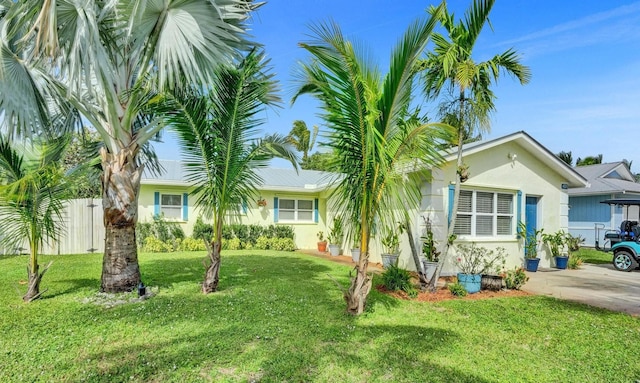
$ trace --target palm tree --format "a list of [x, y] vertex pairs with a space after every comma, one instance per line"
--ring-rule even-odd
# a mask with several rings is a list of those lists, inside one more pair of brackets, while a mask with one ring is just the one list
[[571, 166], [573, 166], [573, 160], [572, 153], [571, 151], [565, 152], [566, 151], [562, 151], [557, 154], [557, 157], [568, 165]]
[[[489, 114], [495, 110], [494, 100], [495, 96], [489, 87], [504, 73], [514, 76], [523, 84], [527, 84], [531, 76], [529, 68], [521, 64], [516, 50], [510, 49], [483, 62], [475, 62], [472, 56], [476, 41], [488, 19], [495, 0], [474, 0], [472, 5], [465, 13], [464, 20], [454, 22], [454, 15], [447, 10], [446, 3], [443, 3], [444, 10], [431, 6], [428, 12], [433, 16], [437, 16], [447, 33], [447, 37], [437, 33], [433, 34], [434, 49], [421, 64], [424, 73], [425, 93], [428, 98], [434, 99], [439, 97], [445, 88], [449, 97], [441, 105], [441, 114], [451, 122], [455, 120], [457, 132], [457, 167], [452, 210], [453, 214], [449, 219], [448, 233], [447, 238], [453, 238], [460, 192], [461, 176], [466, 166], [463, 162], [462, 147], [465, 137], [472, 137], [475, 130], [489, 130]], [[446, 261], [451, 241], [447, 241], [437, 269], [430, 284], [431, 289], [435, 289], [442, 267]]]
[[41, 280], [51, 263], [41, 270], [38, 261], [39, 253], [47, 241], [57, 239], [62, 231], [64, 222], [62, 218], [63, 201], [68, 195], [70, 182], [60, 164], [69, 141], [68, 137], [61, 137], [46, 143], [27, 143], [21, 146], [13, 145], [4, 138], [0, 137], [0, 242], [5, 248], [15, 249], [28, 242], [30, 254], [28, 270], [28, 289], [23, 298], [24, 302], [29, 302], [41, 296], [40, 287]]
[[367, 55], [354, 49], [354, 45], [345, 39], [339, 27], [333, 23], [320, 24], [311, 29], [318, 39], [300, 45], [311, 54], [312, 59], [300, 67], [300, 85], [294, 99], [304, 93], [313, 94], [321, 103], [326, 124], [329, 129], [327, 145], [334, 150], [336, 156], [330, 170], [344, 174], [331, 197], [336, 211], [342, 211], [348, 237], [359, 240], [361, 253], [350, 288], [344, 292], [348, 312], [357, 315], [363, 312], [372, 281], [367, 272], [370, 236], [375, 225], [392, 226], [405, 221], [401, 217], [418, 204], [420, 197], [418, 181], [405, 172], [416, 166], [432, 166], [439, 160], [436, 143], [441, 131], [437, 126], [407, 122], [415, 74], [415, 63], [424, 50], [437, 20], [438, 12], [434, 12], [434, 17], [412, 23], [392, 53], [389, 71], [383, 78], [376, 66], [367, 61]]
[[308, 153], [312, 150], [318, 133], [318, 127], [316, 126], [313, 127], [313, 133], [308, 129], [306, 123], [301, 120], [295, 120], [293, 123], [293, 127], [289, 134], [287, 138], [290, 143], [295, 146], [297, 150], [303, 153], [302, 160], [303, 164], [307, 161], [308, 157]]
[[603, 155], [601, 154], [596, 155], [598, 156], [588, 156], [584, 158], [578, 158], [576, 161], [576, 166], [585, 166], [590, 165], [601, 164], [603, 159]]
[[109, 292], [130, 291], [139, 283], [140, 278], [135, 237], [140, 179], [144, 168], [139, 157], [141, 147], [162, 130], [161, 117], [153, 114], [150, 105], [159, 92], [191, 85], [210, 83], [217, 63], [230, 61], [247, 43], [245, 36], [245, 20], [256, 6], [249, 0], [214, 0], [118, 1], [28, 0], [22, 1], [0, 0], [0, 110], [8, 126], [27, 136], [34, 134], [33, 126], [47, 126], [52, 101], [69, 102], [99, 134], [104, 145], [100, 152], [102, 171], [101, 179], [106, 237], [102, 273], [101, 290]]
[[267, 105], [275, 105], [279, 100], [275, 94], [276, 84], [267, 70], [263, 52], [252, 51], [237, 65], [220, 65], [215, 74], [212, 89], [206, 94], [180, 95], [166, 106], [176, 109], [167, 120], [179, 137], [187, 175], [187, 180], [195, 186], [193, 192], [197, 197], [196, 203], [213, 221], [213, 237], [205, 239], [210, 262], [207, 268], [202, 288], [203, 293], [215, 292], [218, 286], [221, 255], [222, 227], [229, 213], [248, 201], [255, 201], [257, 196], [256, 188], [262, 181], [255, 170], [267, 166], [269, 160], [275, 156], [287, 159], [297, 168], [297, 159], [285, 137], [273, 135], [257, 139], [258, 127], [264, 121], [257, 116]]

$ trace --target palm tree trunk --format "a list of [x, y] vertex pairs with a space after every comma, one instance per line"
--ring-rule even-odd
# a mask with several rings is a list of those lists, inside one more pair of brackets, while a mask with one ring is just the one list
[[359, 315], [363, 313], [366, 305], [366, 300], [372, 286], [372, 276], [367, 274], [368, 260], [368, 249], [364, 249], [366, 250], [361, 252], [359, 261], [355, 269], [356, 271], [356, 276], [352, 280], [351, 286], [345, 295], [345, 299], [347, 303], [347, 312], [354, 315]]
[[115, 154], [111, 154], [103, 148], [101, 152], [103, 173], [102, 179], [105, 234], [105, 252], [103, 258], [101, 285], [101, 292], [125, 292], [134, 290], [140, 281], [140, 272], [138, 263], [135, 227], [137, 221], [138, 207], [138, 197], [140, 189], [140, 180], [144, 166], [138, 166], [135, 161], [138, 148], [125, 147]]
[[461, 184], [461, 175], [459, 171], [463, 164], [462, 147], [464, 138], [464, 105], [465, 99], [464, 90], [461, 90], [460, 95], [460, 109], [458, 133], [456, 170], [455, 168], [456, 180], [454, 187], [454, 195], [452, 203], [451, 216], [449, 217], [447, 234], [445, 246], [433, 276], [429, 282], [429, 290], [433, 292], [436, 290], [438, 281], [443, 267], [448, 257], [450, 249], [453, 243], [452, 239], [453, 237], [457, 214], [459, 203], [459, 199]]
[[221, 242], [215, 240], [208, 246], [208, 255], [210, 263], [206, 270], [205, 277], [202, 286], [202, 292], [205, 294], [211, 293], [217, 291], [219, 280], [219, 273], [221, 261]]
[[210, 243], [206, 241], [205, 242], [208, 252], [210, 263], [206, 270], [205, 277], [202, 286], [202, 292], [205, 294], [211, 293], [217, 291], [219, 280], [219, 274], [221, 261], [222, 227], [224, 222], [223, 221], [224, 214], [220, 211], [216, 211], [214, 214], [214, 228], [213, 239]]
[[426, 277], [425, 273], [423, 271], [423, 267], [419, 257], [418, 252], [415, 245], [415, 241], [411, 227], [411, 223], [408, 217], [405, 217], [405, 229], [407, 233], [408, 238], [412, 256], [419, 278], [421, 292], [427, 289], [429, 282]]
[[43, 277], [45, 273], [49, 268], [53, 262], [49, 262], [45, 268], [39, 273], [39, 266], [36, 261], [35, 267], [30, 265], [27, 269], [28, 275], [28, 289], [26, 293], [23, 297], [23, 302], [30, 302], [39, 298], [46, 290], [40, 293], [40, 284]]
[[359, 315], [363, 313], [366, 306], [366, 301], [369, 293], [372, 287], [372, 276], [367, 274], [369, 255], [368, 247], [369, 241], [368, 234], [368, 227], [366, 221], [363, 219], [361, 223], [361, 252], [358, 263], [355, 269], [356, 271], [356, 275], [352, 280], [351, 286], [347, 292], [346, 290], [344, 297], [347, 303], [347, 312], [353, 315]]

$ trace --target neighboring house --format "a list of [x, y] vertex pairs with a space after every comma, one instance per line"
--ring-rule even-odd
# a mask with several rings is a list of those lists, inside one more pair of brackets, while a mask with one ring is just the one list
[[[462, 184], [455, 231], [457, 238], [455, 243], [472, 243], [489, 248], [504, 247], [508, 256], [507, 267], [523, 264], [524, 253], [522, 240], [518, 237], [518, 222], [525, 222], [529, 227], [544, 228], [546, 233], [568, 228], [568, 201], [567, 188], [572, 187], [585, 187], [588, 181], [525, 132], [517, 132], [509, 135], [491, 140], [471, 143], [463, 146], [463, 159], [469, 170], [469, 179]], [[454, 150], [445, 157], [445, 164], [433, 172], [432, 181], [425, 181], [423, 188], [423, 200], [414, 222], [414, 229], [419, 237], [425, 230], [424, 217], [431, 221], [435, 237], [441, 249], [446, 241], [448, 218], [451, 214], [456, 168], [456, 154]], [[399, 262], [403, 267], [414, 268], [407, 245]], [[540, 267], [550, 267], [551, 258], [542, 246]], [[454, 271], [452, 263], [445, 266], [445, 273]]]
[[[284, 224], [293, 226], [296, 246], [302, 249], [311, 249], [316, 247], [318, 231], [327, 232], [327, 198], [329, 194], [329, 184], [336, 174], [318, 171], [268, 168], [256, 169], [257, 174], [265, 181], [259, 188], [259, 199], [266, 201], [266, 207], [259, 206], [257, 201], [246, 201], [239, 206], [236, 213], [229, 215], [229, 222], [247, 224], [257, 224], [265, 226], [273, 224]], [[164, 161], [160, 161], [166, 171], [161, 175], [155, 176], [145, 173], [141, 181], [141, 190], [139, 200], [139, 221], [150, 221], [154, 215], [163, 214], [167, 218], [179, 223], [187, 235], [191, 235], [194, 223], [201, 214], [195, 206], [196, 196], [189, 194], [189, 189], [180, 161]]]
[[610, 206], [599, 202], [609, 199], [620, 198], [640, 198], [640, 184], [635, 182], [634, 176], [623, 162], [608, 163], [575, 167], [574, 169], [588, 181], [589, 185], [569, 189], [569, 232], [573, 235], [579, 235], [585, 238], [585, 246], [595, 246], [596, 241], [603, 247], [605, 231], [618, 229], [622, 220], [628, 218], [634, 220], [639, 220], [640, 215], [637, 207], [631, 207], [628, 211], [619, 206]]

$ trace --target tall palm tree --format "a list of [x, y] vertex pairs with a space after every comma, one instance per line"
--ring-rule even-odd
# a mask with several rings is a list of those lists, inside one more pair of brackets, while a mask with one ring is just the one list
[[305, 122], [301, 120], [295, 120], [293, 123], [293, 127], [289, 134], [287, 138], [290, 143], [295, 146], [298, 151], [302, 152], [302, 161], [304, 164], [307, 160], [309, 151], [311, 151], [315, 143], [316, 138], [318, 133], [318, 127], [316, 126], [313, 127], [313, 133], [309, 130]]
[[603, 154], [599, 154], [595, 156], [588, 156], [584, 158], [578, 158], [576, 161], [576, 166], [583, 166], [590, 165], [601, 164], [603, 159]]
[[[473, 137], [476, 130], [488, 130], [490, 113], [495, 110], [494, 100], [495, 96], [489, 87], [504, 73], [514, 76], [523, 84], [527, 84], [531, 76], [529, 68], [521, 64], [516, 50], [510, 49], [483, 62], [475, 62], [472, 56], [476, 41], [488, 19], [495, 0], [474, 0], [471, 6], [465, 13], [465, 19], [455, 22], [453, 13], [449, 13], [444, 2], [444, 10], [431, 6], [428, 11], [433, 16], [437, 17], [447, 34], [434, 33], [433, 38], [435, 47], [420, 64], [424, 72], [425, 92], [428, 98], [434, 99], [440, 97], [444, 89], [447, 97], [441, 106], [441, 114], [450, 122], [455, 121], [457, 133], [457, 168], [452, 209], [452, 215], [449, 219], [448, 233], [447, 238], [453, 238], [460, 193], [461, 175], [465, 167], [462, 156], [462, 147], [465, 137]], [[429, 286], [434, 290], [452, 241], [447, 241], [436, 272]]]
[[415, 76], [415, 64], [427, 45], [432, 30], [436, 24], [438, 12], [434, 12], [434, 17], [412, 23], [393, 51], [388, 73], [383, 77], [377, 67], [366, 60], [369, 56], [354, 49], [354, 44], [345, 39], [339, 27], [333, 23], [319, 24], [311, 29], [318, 39], [300, 45], [311, 54], [311, 60], [300, 67], [300, 85], [294, 99], [305, 92], [315, 96], [321, 103], [326, 124], [329, 129], [327, 145], [333, 149], [336, 156], [330, 170], [344, 174], [332, 196], [335, 210], [343, 212], [348, 236], [359, 240], [361, 254], [350, 288], [344, 292], [348, 312], [357, 315], [363, 312], [371, 285], [371, 276], [367, 274], [370, 236], [375, 225], [395, 226], [410, 209], [418, 206], [420, 192], [417, 180], [407, 175], [412, 166], [432, 166], [438, 162], [437, 137], [441, 132], [437, 126], [407, 122]]
[[162, 127], [160, 116], [155, 115], [149, 106], [159, 92], [196, 84], [208, 84], [214, 75], [213, 70], [219, 62], [227, 62], [246, 46], [245, 21], [255, 6], [251, 0], [156, 0], [140, 1], [118, 0], [109, 1], [41, 0], [0, 0], [0, 113], [9, 127], [17, 126], [17, 134], [34, 135], [33, 126], [47, 126], [51, 101], [63, 100], [71, 104], [98, 132], [104, 145], [101, 151], [103, 205], [106, 234], [102, 273], [101, 290], [111, 292], [132, 290], [140, 280], [135, 236], [140, 180], [143, 170], [139, 155], [142, 146], [158, 133]]
[[57, 239], [62, 231], [64, 222], [62, 218], [63, 202], [68, 195], [70, 183], [60, 163], [69, 142], [68, 136], [54, 139], [47, 143], [29, 143], [22, 145], [13, 145], [6, 139], [0, 137], [0, 242], [5, 248], [16, 249], [25, 242], [29, 244], [28, 290], [23, 297], [24, 301], [29, 302], [41, 296], [40, 283], [50, 264], [41, 270], [38, 261], [39, 252], [48, 241]]
[[263, 182], [255, 170], [267, 166], [270, 159], [276, 157], [288, 159], [297, 169], [297, 158], [285, 137], [273, 135], [261, 139], [257, 138], [258, 126], [264, 122], [258, 115], [268, 105], [275, 105], [280, 99], [275, 95], [276, 84], [268, 70], [263, 52], [252, 51], [236, 65], [220, 65], [214, 75], [212, 90], [203, 95], [193, 94], [180, 95], [165, 106], [174, 109], [167, 121], [177, 133], [186, 167], [187, 181], [196, 186], [193, 192], [197, 197], [196, 203], [213, 221], [213, 237], [205, 240], [208, 251], [209, 262], [201, 291], [208, 293], [216, 291], [218, 286], [221, 255], [222, 229], [229, 212], [236, 210], [244, 203], [257, 200], [257, 187]]
[[573, 160], [572, 153], [571, 151], [565, 152], [566, 151], [562, 151], [558, 153], [557, 152], [557, 157], [568, 165], [571, 166], [573, 166]]

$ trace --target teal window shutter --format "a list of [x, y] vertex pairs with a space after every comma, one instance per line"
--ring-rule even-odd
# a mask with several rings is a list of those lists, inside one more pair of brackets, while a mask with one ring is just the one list
[[279, 212], [278, 211], [278, 197], [274, 197], [274, 222], [277, 223], [278, 221]]
[[314, 200], [314, 222], [317, 223], [319, 222], [319, 200], [320, 199], [316, 198]]
[[243, 199], [242, 202], [242, 213], [246, 215], [248, 212], [248, 205], [247, 201]]
[[154, 214], [155, 216], [159, 216], [160, 214], [160, 193], [158, 192], [154, 192]]
[[451, 219], [453, 212], [453, 203], [454, 199], [455, 185], [450, 184], [449, 186], [448, 193], [448, 218], [447, 216], [448, 221], [448, 225], [450, 225]]
[[523, 194], [522, 191], [518, 190], [516, 199], [517, 197], [516, 205], [517, 209], [516, 211], [516, 215], [517, 235], [521, 234], [520, 232], [520, 228], [518, 223], [522, 221], [522, 216], [521, 218], [522, 210], [522, 198]]
[[183, 221], [188, 221], [188, 193], [183, 193], [183, 196], [182, 200], [183, 204], [182, 209], [182, 217]]

